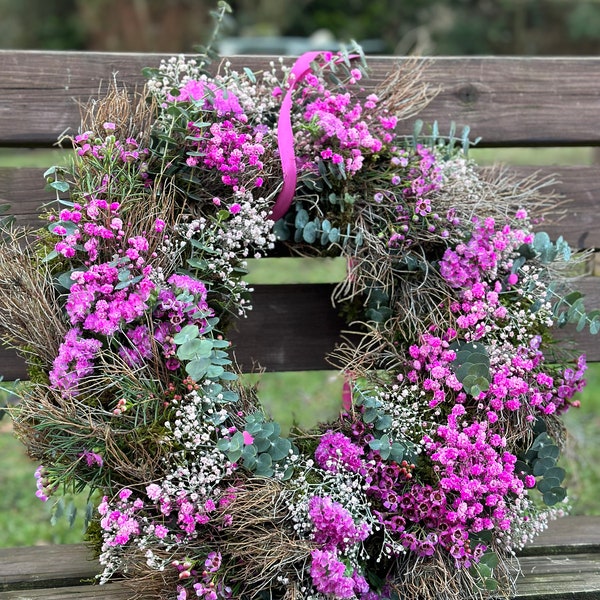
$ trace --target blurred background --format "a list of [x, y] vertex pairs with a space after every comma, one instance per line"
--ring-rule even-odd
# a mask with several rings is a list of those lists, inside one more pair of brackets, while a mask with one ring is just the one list
[[[340, 42], [359, 41], [367, 54], [474, 55], [597, 55], [600, 48], [600, 0], [230, 0], [234, 11], [219, 47], [221, 54], [297, 54], [312, 49], [337, 49]], [[192, 51], [195, 45], [206, 41], [213, 27], [209, 12], [216, 7], [217, 0], [0, 0], [0, 48], [27, 49], [180, 53]], [[44, 504], [35, 498], [34, 466], [26, 456], [20, 443], [14, 439], [9, 418], [0, 421], [0, 547], [82, 541], [82, 519], [73, 512], [84, 510], [85, 498], [70, 499], [53, 511], [57, 525], [51, 526], [52, 501]], [[571, 437], [565, 460], [573, 476], [570, 486], [574, 514], [600, 514], [600, 368], [589, 369], [589, 385], [581, 398], [582, 407], [566, 415]], [[294, 422], [306, 427], [320, 419], [331, 420], [340, 405], [342, 383], [334, 372], [270, 374], [262, 378], [259, 391], [266, 407], [286, 427]], [[598, 153], [592, 148], [545, 148], [541, 149], [474, 149], [475, 159], [482, 163], [499, 161], [511, 164], [596, 164]], [[252, 282], [332, 281], [340, 277], [343, 265], [321, 261], [307, 261], [302, 268], [276, 270], [271, 261], [260, 261], [251, 267]], [[0, 166], [26, 166], [47, 167], [57, 159], [52, 155], [13, 150], [0, 152]], [[67, 525], [73, 517], [74, 527]]]
[[[294, 52], [300, 46], [327, 46], [339, 41], [358, 40], [368, 53], [401, 55], [413, 51], [426, 55], [505, 54], [520, 55], [573, 55], [596, 54], [600, 44], [600, 2], [596, 0], [229, 0], [235, 14], [229, 24], [230, 46], [240, 52]], [[0, 47], [31, 49], [173, 52], [190, 51], [194, 44], [203, 42], [211, 28], [209, 11], [216, 6], [216, 0], [0, 0]]]

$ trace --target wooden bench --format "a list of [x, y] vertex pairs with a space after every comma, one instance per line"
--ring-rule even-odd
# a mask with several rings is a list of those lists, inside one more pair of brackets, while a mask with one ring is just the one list
[[[426, 59], [425, 77], [442, 91], [420, 116], [426, 123], [437, 120], [441, 133], [449, 130], [451, 122], [471, 126], [472, 138], [482, 137], [481, 147], [600, 146], [600, 58], [519, 59], [515, 58]], [[90, 99], [113, 77], [132, 86], [142, 84], [141, 68], [158, 64], [159, 55], [93, 53], [0, 51], [0, 147], [51, 147], [64, 130], [76, 131], [79, 121], [78, 101]], [[343, 325], [329, 302], [331, 285], [258, 285], [250, 318], [238, 324], [233, 336], [237, 359], [243, 367], [257, 361], [269, 371], [311, 370], [328, 368], [323, 356], [336, 345]], [[600, 517], [570, 517], [556, 522], [521, 554], [522, 575], [517, 582], [518, 598], [542, 600], [600, 598]], [[0, 600], [91, 598], [117, 599], [130, 597], [130, 591], [119, 581], [100, 588], [89, 583], [98, 569], [83, 545], [0, 550]], [[573, 201], [568, 207], [568, 217], [557, 226], [544, 227], [551, 235], [560, 233], [576, 248], [600, 248], [600, 174], [597, 166], [561, 166], [540, 168], [541, 174], [555, 176], [554, 188]], [[40, 169], [4, 169], [0, 169], [0, 204], [8, 201], [19, 224], [36, 225], [39, 206], [50, 198], [44, 191]], [[7, 380], [25, 377], [24, 365], [13, 353], [0, 351], [0, 372]], [[581, 287], [588, 297], [587, 307], [600, 306], [600, 278], [593, 277], [593, 264]], [[600, 346], [595, 339], [569, 330], [564, 335], [576, 340], [592, 361], [600, 361]], [[369, 85], [377, 85], [394, 66], [398, 58], [371, 59], [372, 77]], [[268, 65], [269, 58], [248, 57], [231, 61], [257, 70]], [[526, 166], [515, 170], [522, 175], [532, 174], [538, 168]]]

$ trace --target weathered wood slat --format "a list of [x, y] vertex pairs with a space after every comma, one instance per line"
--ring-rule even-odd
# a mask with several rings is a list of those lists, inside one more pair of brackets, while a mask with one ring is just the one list
[[[514, 600], [594, 600], [598, 599], [597, 591], [600, 586], [600, 575], [596, 555], [571, 555], [564, 557], [530, 557], [521, 561], [522, 573], [517, 582], [517, 594]], [[76, 600], [126, 600], [132, 597], [132, 592], [121, 581], [101, 586], [84, 585], [84, 586], [0, 592], [0, 600], [62, 600], [67, 597]], [[149, 596], [143, 600], [154, 600]]]
[[[291, 371], [314, 370], [331, 368], [325, 360], [325, 355], [332, 350], [340, 339], [340, 332], [344, 324], [330, 303], [332, 286], [327, 284], [307, 285], [256, 285], [253, 297], [254, 308], [246, 319], [241, 319], [233, 326], [229, 336], [234, 345], [236, 359], [245, 371], [260, 366], [269, 371]], [[0, 350], [0, 373], [8, 380], [26, 377], [23, 361], [13, 353], [4, 348]]]
[[552, 521], [547, 529], [538, 536], [520, 552], [520, 556], [538, 556], [552, 554], [559, 554], [600, 552], [600, 518], [587, 516], [571, 516]]
[[[79, 600], [130, 600], [135, 596], [129, 588], [122, 582], [114, 582], [103, 586], [95, 585], [89, 585], [70, 587], [49, 588], [30, 590], [17, 590], [4, 592], [0, 592], [0, 600], [62, 600], [66, 599]], [[154, 598], [149, 598], [146, 600], [154, 600]]]
[[[556, 223], [542, 224], [541, 228], [545, 229], [553, 238], [562, 235], [573, 247], [580, 248], [600, 247], [600, 212], [597, 205], [600, 197], [600, 181], [598, 177], [598, 168], [590, 166], [559, 166], [555, 167], [510, 167], [510, 171], [519, 177], [527, 178], [534, 175], [541, 181], [552, 178], [553, 183], [546, 189], [562, 195], [566, 202], [560, 208], [569, 215]], [[38, 217], [40, 206], [54, 199], [53, 193], [44, 192], [44, 181], [42, 175], [45, 169], [25, 168], [0, 168], [0, 204], [10, 204], [12, 213], [20, 225], [36, 227], [41, 225]]]
[[[254, 308], [246, 319], [239, 319], [228, 334], [234, 346], [235, 357], [243, 370], [251, 370], [259, 366], [269, 371], [297, 371], [327, 369], [331, 368], [325, 359], [326, 354], [332, 351], [341, 338], [339, 333], [347, 328], [331, 304], [330, 298], [333, 286], [329, 284], [296, 284], [292, 285], [256, 285], [253, 299]], [[559, 338], [574, 341], [579, 352], [586, 352], [589, 361], [600, 361], [600, 346], [596, 338], [588, 334], [575, 332], [573, 328], [569, 327], [557, 332]], [[7, 381], [26, 377], [24, 362], [11, 351], [4, 348], [0, 350], [0, 372]], [[590, 277], [579, 281], [578, 286], [589, 298], [587, 305], [588, 310], [600, 304], [600, 277]]]
[[524, 600], [534, 598], [538, 600], [597, 600], [600, 587], [600, 563], [597, 553], [554, 556], [528, 556], [520, 560], [522, 573], [517, 582], [517, 594], [515, 600]]
[[[479, 58], [425, 58], [425, 79], [441, 89], [437, 97], [419, 116], [426, 121], [438, 120], [442, 132], [447, 131], [451, 122], [470, 126], [474, 137], [481, 136], [487, 145], [592, 145], [600, 143], [600, 129], [589, 125], [596, 120], [600, 107], [600, 58]], [[76, 101], [84, 101], [98, 94], [98, 89], [116, 74], [116, 79], [131, 86], [144, 84], [141, 69], [145, 66], [157, 66], [160, 55], [138, 54], [20, 51], [1, 51], [0, 56], [0, 145], [51, 145], [62, 132], [68, 129], [76, 130], [79, 122], [79, 109]], [[386, 57], [369, 59], [372, 75], [366, 86], [376, 86], [402, 59]], [[238, 67], [246, 65], [255, 70], [268, 67], [270, 57], [232, 57], [231, 62]]]
[[[523, 572], [517, 582], [517, 600], [533, 598], [537, 600], [596, 599], [595, 593], [600, 587], [600, 562], [597, 558], [600, 542], [600, 518], [586, 517], [570, 517], [551, 522], [548, 530], [538, 537], [523, 553], [519, 560]], [[98, 563], [93, 560], [87, 547], [82, 544], [74, 545], [24, 548], [0, 549], [0, 600], [59, 600], [63, 598], [120, 600], [130, 597], [131, 593], [123, 582], [116, 582], [103, 586], [92, 586], [88, 584], [99, 571]]]
[[92, 580], [98, 572], [98, 562], [93, 560], [87, 547], [83, 544], [42, 546], [4, 549], [0, 549], [0, 591], [23, 589], [32, 589], [52, 586], [63, 587], [79, 585], [85, 580]]

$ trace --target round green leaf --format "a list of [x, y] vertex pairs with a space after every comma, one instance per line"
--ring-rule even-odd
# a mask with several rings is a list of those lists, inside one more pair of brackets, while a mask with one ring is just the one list
[[271, 443], [271, 448], [269, 449], [269, 453], [273, 461], [278, 461], [282, 459], [287, 456], [291, 448], [291, 444], [289, 440], [285, 438], [279, 438]]
[[308, 222], [305, 226], [302, 233], [303, 238], [306, 243], [311, 243], [311, 244], [315, 242], [317, 237], [317, 232], [318, 232], [316, 223], [312, 222]]
[[548, 506], [552, 506], [560, 502], [566, 498], [566, 489], [559, 487], [544, 493], [543, 496], [544, 503]]
[[559, 483], [563, 481], [566, 475], [566, 471], [562, 468], [558, 467], [550, 467], [544, 474], [544, 478], [554, 478], [560, 481]]
[[557, 459], [559, 455], [559, 448], [554, 445], [548, 445], [541, 448], [538, 453], [539, 458], [548, 458]]
[[553, 459], [547, 458], [537, 459], [533, 464], [533, 474], [536, 476], [541, 476], [545, 474], [548, 469], [554, 468], [555, 462]]
[[297, 213], [295, 219], [295, 225], [296, 229], [303, 229], [309, 221], [309, 216], [308, 212], [304, 209], [300, 209]]
[[197, 338], [199, 334], [199, 329], [197, 325], [187, 325], [181, 329], [181, 331], [177, 333], [173, 336], [175, 344], [180, 345], [193, 339]]

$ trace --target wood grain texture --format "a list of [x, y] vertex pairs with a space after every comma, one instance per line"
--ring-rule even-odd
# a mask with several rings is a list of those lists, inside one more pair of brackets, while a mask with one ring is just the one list
[[520, 562], [522, 573], [517, 581], [517, 594], [514, 600], [597, 600], [600, 596], [600, 561], [597, 553], [588, 553], [552, 556], [530, 556], [522, 558]]
[[[486, 145], [592, 145], [600, 143], [600, 129], [592, 126], [600, 110], [600, 58], [475, 58], [424, 58], [425, 80], [440, 89], [438, 95], [419, 116], [426, 122], [438, 121], [443, 133], [454, 121], [459, 127], [470, 125], [473, 137], [480, 137]], [[0, 51], [0, 145], [51, 145], [62, 132], [77, 129], [79, 122], [78, 103], [95, 96], [113, 77], [131, 87], [144, 85], [141, 68], [158, 65], [161, 55], [80, 52]], [[402, 63], [402, 59], [390, 57], [373, 58], [369, 60], [372, 73], [365, 85], [372, 89]], [[247, 66], [255, 70], [267, 68], [272, 57], [248, 57], [231, 57], [234, 67]], [[412, 131], [412, 125], [407, 125], [407, 132]]]
[[84, 580], [92, 579], [98, 573], [98, 562], [93, 560], [87, 547], [83, 544], [43, 546], [20, 548], [0, 549], [0, 591], [46, 587], [59, 587], [79, 585]]
[[[536, 539], [519, 559], [522, 572], [517, 581], [517, 600], [588, 600], [597, 599], [600, 588], [600, 563], [598, 556], [600, 533], [600, 517], [567, 517], [550, 523], [548, 530]], [[87, 547], [82, 544], [74, 545], [25, 548], [0, 549], [0, 600], [59, 600], [66, 597], [75, 600], [122, 600], [131, 596], [123, 582], [117, 582], [104, 586], [91, 586], [86, 584], [99, 570], [98, 563], [93, 560]], [[554, 554], [555, 548], [563, 548], [564, 552]]]
[[[241, 368], [246, 371], [261, 367], [268, 371], [304, 371], [330, 369], [326, 356], [341, 339], [341, 331], [348, 329], [331, 304], [330, 298], [333, 286], [329, 284], [296, 284], [292, 285], [256, 285], [253, 302], [254, 308], [246, 319], [241, 319], [232, 326], [229, 337], [233, 344], [234, 355]], [[570, 326], [556, 332], [557, 338], [574, 343], [577, 351], [586, 353], [589, 361], [600, 361], [600, 344], [595, 336], [577, 332]], [[0, 373], [8, 380], [27, 378], [24, 363], [15, 353], [6, 349], [0, 349]], [[600, 277], [589, 277], [578, 282], [578, 286], [588, 297], [587, 308], [600, 307]]]
[[[62, 600], [66, 599], [73, 600], [131, 600], [134, 598], [142, 599], [134, 595], [131, 590], [122, 582], [114, 582], [103, 586], [97, 585], [88, 585], [72, 587], [45, 588], [41, 589], [23, 590], [13, 590], [4, 592], [0, 592], [0, 600]], [[155, 600], [155, 596], [146, 598], [146, 600]]]
[[[507, 167], [507, 172], [523, 179], [534, 176], [540, 181], [550, 181], [546, 190], [560, 195], [564, 198], [556, 212], [557, 219], [562, 213], [562, 218], [555, 222], [542, 223], [539, 228], [544, 229], [554, 238], [561, 234], [574, 248], [589, 248], [600, 247], [600, 185], [599, 166], [558, 166], [541, 168], [529, 167]], [[45, 183], [42, 175], [45, 169], [27, 168], [0, 168], [0, 204], [7, 204], [11, 206], [10, 213], [14, 215], [20, 225], [35, 227], [39, 227], [41, 223], [38, 217], [40, 207], [54, 199], [54, 194], [44, 190]]]
[[520, 556], [539, 556], [551, 554], [589, 553], [594, 552], [600, 553], [600, 517], [580, 516], [570, 516], [570, 517], [558, 519], [549, 523], [549, 527], [519, 552]]

